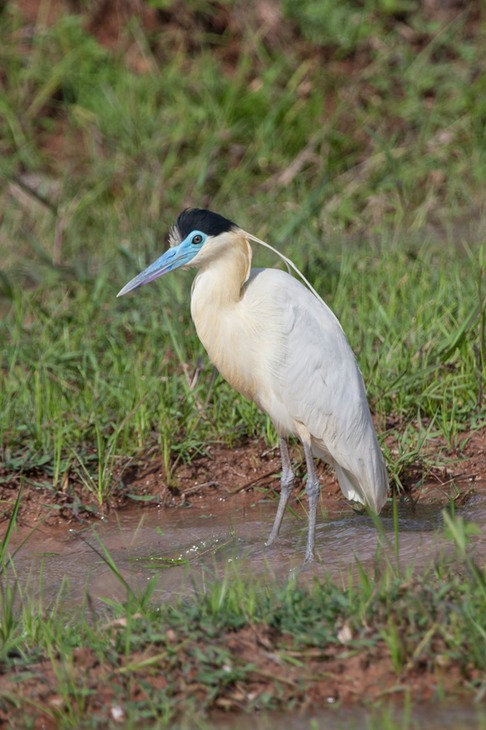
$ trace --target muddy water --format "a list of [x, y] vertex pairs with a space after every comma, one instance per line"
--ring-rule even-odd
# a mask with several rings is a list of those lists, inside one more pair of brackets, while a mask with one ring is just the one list
[[480, 708], [469, 705], [461, 705], [444, 702], [440, 705], [426, 705], [420, 706], [411, 711], [405, 711], [395, 708], [377, 711], [367, 710], [363, 708], [330, 708], [318, 715], [271, 713], [259, 716], [254, 714], [250, 716], [241, 715], [228, 720], [222, 719], [211, 726], [216, 730], [297, 730], [377, 730], [381, 728], [411, 728], [418, 730], [486, 730], [486, 713]]
[[[55, 529], [39, 526], [15, 555], [14, 562], [17, 575], [30, 596], [42, 594], [43, 599], [55, 600], [64, 584], [63, 601], [67, 608], [77, 606], [87, 591], [97, 607], [101, 607], [104, 599], [124, 600], [127, 590], [99, 555], [105, 547], [124, 578], [133, 589], [141, 591], [153, 576], [157, 576], [156, 598], [163, 601], [197, 590], [200, 585], [224, 574], [236, 565], [239, 574], [284, 579], [293, 571], [301, 571], [306, 539], [306, 520], [303, 512], [286, 515], [278, 542], [268, 550], [264, 545], [275, 513], [276, 503], [255, 500], [250, 494], [222, 500], [196, 502], [189, 508], [125, 512], [89, 527]], [[355, 566], [355, 555], [366, 568], [373, 568], [376, 558], [378, 534], [372, 520], [345, 507], [341, 513], [320, 517], [316, 537], [317, 552], [320, 559], [305, 575], [344, 574]], [[402, 565], [420, 565], [430, 562], [435, 556], [453, 551], [452, 545], [439, 536], [442, 519], [440, 507], [419, 506], [414, 512], [405, 506], [399, 510], [399, 560]], [[476, 495], [458, 514], [481, 525], [486, 521], [486, 495]], [[382, 522], [385, 539], [380, 553], [395, 561], [393, 521], [391, 514], [383, 514]], [[474, 551], [479, 556], [486, 557], [486, 539], [485, 535], [474, 538]], [[19, 545], [26, 532], [20, 531], [13, 543]]]
[[362, 708], [330, 708], [326, 711], [322, 711], [317, 715], [272, 713], [260, 715], [243, 715], [214, 722], [211, 727], [217, 730], [296, 730], [376, 730], [380, 728], [411, 728], [418, 730], [486, 730], [486, 712], [481, 708], [468, 705], [452, 704], [445, 702], [439, 705], [422, 705], [408, 712], [397, 708], [375, 711]]
[[[153, 576], [157, 576], [156, 600], [167, 600], [196, 591], [201, 585], [225, 574], [236, 565], [239, 574], [283, 580], [293, 571], [301, 571], [306, 539], [306, 519], [302, 512], [287, 515], [277, 544], [270, 549], [263, 547], [275, 513], [275, 502], [257, 502], [246, 494], [223, 501], [194, 503], [192, 508], [127, 512], [90, 527], [51, 530], [40, 525], [14, 557], [15, 570], [24, 591], [42, 598], [44, 606], [58, 599], [63, 584], [62, 603], [67, 610], [77, 608], [88, 590], [92, 605], [101, 611], [107, 599], [124, 600], [127, 591], [99, 555], [104, 546], [124, 578], [133, 589], [142, 591]], [[220, 730], [269, 730], [277, 727], [283, 730], [368, 730], [381, 727], [438, 730], [486, 730], [486, 714], [474, 705], [442, 704], [415, 706], [408, 712], [398, 708], [322, 708], [317, 715], [304, 715], [296, 712], [216, 717], [206, 726]], [[316, 538], [317, 551], [321, 560], [303, 575], [346, 575], [355, 566], [354, 555], [367, 568], [373, 568], [376, 560], [378, 533], [372, 521], [345, 508], [342, 512], [320, 517]], [[441, 537], [442, 517], [440, 508], [419, 506], [415, 512], [401, 507], [399, 514], [399, 560], [402, 565], [424, 565], [440, 554], [453, 554], [453, 547]], [[459, 513], [467, 520], [482, 524], [486, 519], [486, 495], [477, 495]], [[384, 539], [381, 553], [395, 560], [393, 520], [390, 513], [382, 517]], [[486, 537], [474, 538], [473, 550], [479, 558], [486, 556]], [[26, 533], [21, 531], [14, 536], [18, 546]]]

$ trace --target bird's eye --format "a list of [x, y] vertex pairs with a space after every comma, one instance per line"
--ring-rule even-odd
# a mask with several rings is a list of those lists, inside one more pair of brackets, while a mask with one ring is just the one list
[[199, 234], [197, 234], [193, 236], [192, 240], [192, 244], [199, 244], [201, 243], [203, 239], [201, 235]]

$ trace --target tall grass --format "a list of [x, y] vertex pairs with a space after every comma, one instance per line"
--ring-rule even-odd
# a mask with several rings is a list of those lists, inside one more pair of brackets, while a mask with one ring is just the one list
[[[225, 55], [229, 34], [216, 39], [201, 30], [196, 8], [194, 36], [150, 35], [133, 18], [123, 32], [130, 54], [106, 50], [85, 29], [83, 15], [66, 14], [50, 27], [39, 17], [30, 38], [23, 37], [21, 16], [12, 2], [0, 14], [0, 59], [3, 67], [0, 124], [2, 227], [2, 261], [0, 265], [0, 437], [6, 470], [25, 473], [40, 467], [56, 490], [73, 469], [101, 504], [112, 486], [111, 475], [120, 458], [157, 449], [171, 481], [174, 459], [189, 458], [211, 440], [256, 436], [275, 439], [267, 420], [214, 376], [187, 316], [191, 274], [175, 274], [123, 301], [114, 298], [121, 285], [165, 248], [168, 228], [179, 209], [188, 204], [211, 206], [284, 250], [302, 268], [342, 321], [365, 377], [373, 409], [382, 425], [390, 414], [401, 423], [419, 424], [414, 444], [402, 427], [398, 433], [400, 458], [410, 461], [422, 442], [439, 434], [454, 449], [461, 431], [480, 426], [484, 390], [485, 350], [484, 222], [485, 140], [483, 132], [485, 55], [480, 22], [472, 25], [467, 11], [442, 27], [418, 10], [404, 10], [409, 33], [379, 4], [347, 1], [341, 7], [305, 2], [297, 9], [285, 2], [283, 25], [297, 40], [284, 49], [252, 32], [252, 26], [241, 33], [238, 55], [229, 62]], [[274, 265], [267, 254], [259, 253], [256, 262]], [[300, 36], [315, 43], [311, 54]]]
[[[116, 276], [104, 271], [90, 282], [69, 283], [54, 275], [33, 291], [17, 289], [0, 327], [3, 334], [3, 386], [0, 392], [0, 437], [4, 444], [4, 464], [14, 471], [41, 467], [50, 476], [53, 487], [58, 489], [68, 468], [75, 468], [101, 503], [109, 485], [114, 463], [123, 455], [134, 455], [157, 445], [170, 477], [170, 464], [178, 454], [187, 459], [209, 440], [267, 435], [266, 418], [214, 375], [189, 321], [189, 276], [172, 275], [121, 303], [113, 295], [132, 272]], [[400, 428], [399, 436], [407, 459], [417, 452], [426, 440], [439, 435], [454, 447], [461, 431], [479, 425], [483, 368], [478, 354], [481, 349], [481, 314], [485, 304], [479, 302], [475, 279], [477, 259], [454, 248], [439, 255], [432, 245], [423, 248], [411, 262], [402, 251], [362, 245], [359, 253], [332, 248], [323, 253], [336, 277], [332, 284], [323, 266], [313, 280], [340, 318], [363, 371], [373, 409], [380, 417], [390, 413], [404, 421], [423, 422], [422, 436]], [[91, 462], [97, 463], [96, 486], [90, 482]]]

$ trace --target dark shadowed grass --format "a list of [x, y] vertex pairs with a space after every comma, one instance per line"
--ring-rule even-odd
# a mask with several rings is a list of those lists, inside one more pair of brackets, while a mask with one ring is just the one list
[[[8, 271], [19, 263], [16, 254], [40, 245], [50, 259], [69, 266], [74, 258], [113, 259], [118, 243], [127, 237], [136, 251], [146, 248], [148, 236], [160, 246], [167, 226], [184, 203], [210, 203], [246, 228], [255, 228], [278, 243], [297, 237], [299, 248], [311, 241], [327, 241], [335, 232], [382, 236], [384, 228], [402, 241], [404, 233], [433, 229], [450, 238], [474, 237], [485, 214], [481, 189], [485, 182], [484, 89], [485, 50], [480, 11], [474, 7], [441, 24], [418, 11], [405, 12], [406, 24], [369, 4], [343, 3], [341, 8], [305, 1], [299, 11], [287, 6], [285, 15], [296, 15], [297, 28], [282, 23], [282, 32], [295, 33], [295, 42], [276, 47], [264, 42], [249, 24], [240, 37], [237, 55], [226, 61], [224, 50], [232, 41], [231, 31], [219, 38], [198, 35], [197, 16], [189, 34], [180, 33], [175, 43], [170, 25], [151, 38], [134, 20], [125, 29], [124, 48], [130, 48], [131, 57], [104, 49], [83, 27], [83, 15], [65, 15], [52, 28], [38, 24], [30, 42], [19, 43], [20, 24], [13, 3], [0, 16], [4, 101], [0, 130], [3, 175], [9, 183], [6, 240], [16, 243], [1, 268]], [[19, 177], [50, 203], [48, 208], [22, 197], [16, 187]], [[307, 35], [311, 16], [315, 47], [303, 45], [301, 34]], [[360, 29], [353, 43], [343, 27]], [[132, 57], [143, 62], [143, 74], [129, 61]]]

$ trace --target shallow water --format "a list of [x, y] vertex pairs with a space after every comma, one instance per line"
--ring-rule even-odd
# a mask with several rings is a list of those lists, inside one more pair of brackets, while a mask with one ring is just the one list
[[[158, 576], [156, 594], [159, 599], [166, 600], [195, 590], [201, 583], [223, 575], [236, 564], [239, 574], [283, 579], [295, 571], [301, 571], [306, 539], [306, 521], [304, 513], [287, 514], [278, 541], [269, 549], [263, 544], [270, 530], [276, 507], [275, 501], [256, 501], [249, 494], [219, 500], [195, 502], [190, 508], [126, 511], [89, 527], [51, 529], [40, 525], [16, 553], [14, 563], [21, 584], [28, 585], [30, 596], [41, 593], [44, 599], [55, 600], [64, 581], [70, 583], [62, 598], [67, 607], [77, 605], [88, 589], [91, 599], [100, 606], [104, 598], [124, 600], [126, 589], [99, 554], [106, 548], [121, 574], [133, 589], [142, 590], [154, 575]], [[316, 549], [320, 560], [303, 573], [311, 577], [327, 574], [338, 576], [356, 568], [355, 556], [365, 568], [373, 568], [376, 559], [379, 534], [372, 520], [345, 507], [339, 514], [320, 516], [316, 537]], [[420, 505], [414, 511], [404, 506], [399, 509], [399, 561], [402, 566], [427, 564], [440, 554], [453, 553], [453, 546], [439, 535], [442, 524], [441, 508]], [[383, 538], [379, 554], [395, 562], [394, 531], [392, 513], [385, 513], [381, 519]], [[482, 524], [486, 521], [486, 495], [476, 495], [458, 512], [467, 520]], [[473, 548], [477, 556], [486, 557], [486, 536], [474, 537]], [[14, 536], [13, 546], [20, 544], [26, 533], [23, 529]]]
[[[20, 584], [31, 600], [36, 595], [41, 597], [44, 608], [59, 598], [62, 585], [61, 603], [67, 611], [77, 609], [85, 596], [89, 594], [91, 607], [102, 610], [107, 600], [125, 600], [126, 589], [101, 556], [105, 548], [127, 583], [135, 590], [143, 590], [152, 576], [157, 575], [156, 600], [168, 600], [197, 591], [201, 585], [223, 575], [236, 564], [239, 575], [284, 580], [293, 571], [301, 571], [306, 539], [306, 514], [286, 514], [279, 541], [269, 549], [264, 547], [276, 509], [276, 502], [256, 501], [249, 494], [221, 500], [194, 502], [191, 508], [127, 511], [88, 527], [51, 529], [41, 525], [21, 544], [28, 534], [25, 530], [17, 531], [12, 542], [12, 548], [21, 545], [13, 560]], [[293, 711], [276, 714], [257, 713], [213, 717], [206, 727], [223, 730], [269, 730], [277, 727], [283, 730], [372, 730], [385, 727], [389, 730], [463, 730], [486, 730], [486, 712], [473, 705], [435, 703], [415, 706], [409, 713], [397, 707], [366, 708], [328, 707], [307, 715]], [[377, 559], [378, 532], [372, 520], [345, 507], [339, 514], [320, 516], [316, 538], [316, 546], [320, 561], [302, 573], [303, 577], [330, 574], [337, 578], [356, 569], [356, 556], [365, 568], [373, 568]], [[404, 506], [399, 511], [399, 560], [401, 565], [424, 566], [440, 555], [454, 555], [454, 547], [441, 536], [442, 516], [440, 508], [420, 506], [414, 511]], [[393, 516], [387, 512], [381, 518], [381, 559], [395, 560]], [[486, 519], [486, 495], [476, 495], [458, 514], [481, 525]], [[486, 537], [482, 535], [474, 538], [472, 551], [480, 558], [486, 557]]]
[[486, 711], [478, 706], [444, 702], [440, 704], [432, 704], [418, 705], [409, 711], [397, 708], [390, 708], [378, 710], [368, 710], [362, 707], [356, 708], [330, 708], [315, 714], [281, 713], [242, 715], [234, 716], [230, 719], [224, 718], [212, 720], [210, 727], [216, 730], [274, 730], [278, 728], [282, 730], [379, 730], [383, 728], [401, 730], [406, 728], [413, 730], [486, 730]]

